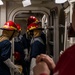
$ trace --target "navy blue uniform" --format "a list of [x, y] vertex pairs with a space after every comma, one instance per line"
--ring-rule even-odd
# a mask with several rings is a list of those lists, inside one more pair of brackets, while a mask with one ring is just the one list
[[10, 74], [10, 70], [9, 67], [3, 62], [6, 60], [9, 58], [10, 58], [11, 50], [11, 44], [9, 40], [5, 40], [1, 42], [0, 43], [0, 75], [12, 75]]
[[22, 65], [23, 69], [23, 71], [24, 75], [27, 75], [26, 65], [27, 67], [26, 62], [24, 59], [25, 57], [24, 49], [28, 49], [27, 42], [26, 38], [25, 37], [21, 35], [21, 37], [17, 37], [17, 41], [14, 42], [15, 47], [15, 51], [20, 53], [20, 60], [14, 62], [17, 64]]
[[42, 39], [40, 38], [42, 37], [36, 37], [35, 39], [34, 37], [32, 41], [31, 39], [31, 55], [30, 53], [31, 58], [36, 58], [37, 55], [44, 54], [46, 53], [45, 45]]
[[15, 45], [15, 51], [20, 53], [21, 57], [21, 61], [22, 59], [23, 61], [25, 56], [24, 49], [28, 49], [28, 45], [27, 47], [28, 43], [27, 45], [27, 40], [24, 36], [20, 35], [21, 36], [17, 37], [17, 40], [16, 38], [14, 43]]

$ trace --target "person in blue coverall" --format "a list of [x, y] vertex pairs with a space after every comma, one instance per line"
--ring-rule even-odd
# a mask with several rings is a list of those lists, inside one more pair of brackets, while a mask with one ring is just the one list
[[[24, 73], [24, 75], [27, 75], [28, 74], [27, 65], [26, 62], [28, 57], [28, 46], [27, 46], [28, 44], [27, 40], [25, 36], [21, 35], [21, 27], [20, 24], [16, 24], [18, 28], [19, 31], [19, 33], [17, 37], [16, 36], [14, 41], [14, 49], [15, 49], [16, 59], [15, 59], [15, 64], [21, 65], [23, 67], [23, 73]], [[16, 53], [17, 53], [17, 54]]]
[[2, 31], [2, 35], [0, 37], [0, 75], [11, 75], [10, 70], [11, 67], [13, 71], [14, 69], [14, 72], [20, 73], [20, 70], [18, 69], [22, 69], [21, 68], [13, 63], [10, 58], [11, 52], [11, 45], [10, 41], [13, 37], [17, 36], [17, 30], [18, 32], [16, 24], [12, 21], [7, 21], [1, 29], [0, 27], [0, 29], [4, 30]]
[[33, 69], [32, 68], [36, 65], [35, 60], [35, 59], [37, 56], [38, 55], [43, 54], [41, 53], [45, 54], [46, 52], [46, 45], [41, 37], [41, 35], [43, 28], [41, 28], [39, 24], [41, 23], [38, 22], [36, 23], [31, 23], [27, 28], [27, 32], [31, 32], [32, 34], [31, 33], [32, 37], [31, 42], [31, 47], [30, 58], [31, 62], [30, 69], [30, 75], [33, 75]]

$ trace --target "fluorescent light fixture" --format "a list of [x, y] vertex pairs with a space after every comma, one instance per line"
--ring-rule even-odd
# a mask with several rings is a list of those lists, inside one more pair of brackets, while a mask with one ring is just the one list
[[29, 0], [23, 0], [22, 3], [24, 7], [31, 5], [31, 1]]
[[0, 5], [3, 5], [3, 1], [1, 0], [0, 1]]
[[55, 0], [55, 3], [60, 4], [64, 3], [68, 0]]

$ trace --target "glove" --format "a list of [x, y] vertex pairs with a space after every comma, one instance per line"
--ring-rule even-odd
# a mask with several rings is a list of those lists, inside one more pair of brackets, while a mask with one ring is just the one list
[[17, 68], [13, 70], [16, 70], [13, 72], [17, 72], [18, 70], [16, 69], [18, 68], [20, 72], [20, 75], [22, 73], [23, 69], [21, 65], [15, 65]]
[[9, 57], [8, 59], [3, 62], [8, 66], [8, 67], [13, 69], [15, 71], [13, 72], [20, 73], [21, 73], [19, 69], [21, 67], [16, 66], [10, 59]]
[[24, 54], [28, 55], [28, 49], [24, 49]]
[[16, 65], [15, 64], [15, 68], [13, 69], [15, 73], [21, 73], [19, 69], [20, 67]]
[[28, 60], [28, 49], [24, 49], [24, 52], [25, 56], [24, 60]]
[[25, 56], [24, 60], [28, 60], [28, 55], [25, 55]]

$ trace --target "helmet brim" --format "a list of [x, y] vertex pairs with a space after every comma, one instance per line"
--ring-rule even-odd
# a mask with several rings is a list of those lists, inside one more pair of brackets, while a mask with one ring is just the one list
[[43, 22], [39, 21], [37, 22], [35, 23], [37, 24], [41, 24]]
[[[0, 28], [2, 30], [14, 31], [13, 29], [12, 29]], [[17, 31], [16, 29], [15, 31]]]
[[34, 29], [28, 31], [40, 30], [44, 30], [44, 28], [38, 28]]

